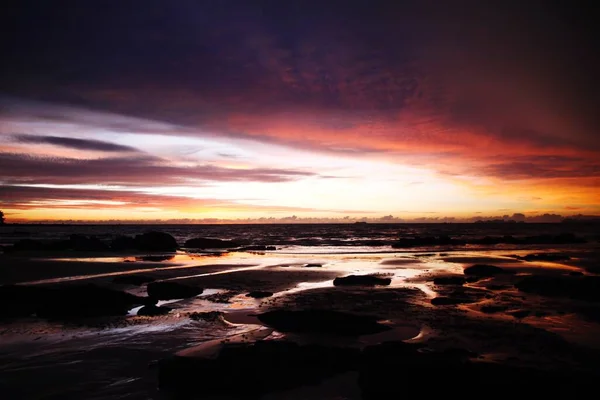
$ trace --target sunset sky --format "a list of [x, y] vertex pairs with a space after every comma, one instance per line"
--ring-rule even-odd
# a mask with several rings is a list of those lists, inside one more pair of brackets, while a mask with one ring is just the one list
[[73, 220], [130, 220], [286, 218], [379, 218], [391, 215], [401, 219], [545, 214], [600, 215], [600, 124], [597, 51], [591, 37], [594, 21], [586, 9], [540, 1], [511, 2], [439, 1], [386, 2], [370, 1], [143, 1], [13, 1], [0, 18], [5, 33], [0, 39], [2, 55], [0, 82], [0, 207], [8, 221]]

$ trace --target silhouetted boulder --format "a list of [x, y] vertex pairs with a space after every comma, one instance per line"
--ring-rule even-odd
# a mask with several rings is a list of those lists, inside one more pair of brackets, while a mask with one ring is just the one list
[[391, 284], [391, 278], [386, 278], [380, 277], [373, 275], [350, 275], [348, 276], [335, 278], [333, 282], [334, 286], [386, 286]]
[[130, 250], [136, 249], [136, 242], [135, 238], [127, 236], [117, 236], [112, 240], [110, 244], [110, 248], [115, 251], [119, 251]]
[[159, 300], [167, 300], [187, 298], [197, 296], [203, 292], [203, 288], [200, 288], [179, 283], [170, 281], [161, 281], [157, 282], [148, 283], [147, 290], [149, 297]]
[[153, 282], [155, 279], [152, 277], [146, 275], [136, 274], [129, 274], [127, 275], [120, 275], [113, 278], [113, 283], [118, 284], [133, 285], [137, 286], [148, 283]]
[[34, 315], [45, 318], [80, 318], [104, 316], [114, 316], [125, 315], [132, 308], [138, 305], [150, 304], [148, 299], [123, 292], [89, 284], [87, 285], [66, 285], [47, 287], [17, 285], [0, 287], [0, 303], [2, 307], [0, 315], [5, 316], [20, 317]]
[[239, 246], [239, 244], [233, 241], [229, 240], [225, 240], [209, 238], [194, 238], [186, 241], [184, 247], [191, 249], [223, 249], [234, 248]]
[[322, 267], [322, 264], [314, 263], [310, 263], [303, 266], [306, 268], [317, 268]]
[[522, 292], [533, 293], [544, 296], [551, 297], [558, 297], [595, 302], [600, 301], [600, 276], [535, 276], [527, 276], [515, 284], [515, 287]]
[[174, 251], [178, 249], [178, 245], [174, 237], [167, 233], [154, 231], [135, 236], [135, 245], [138, 250], [149, 251]]
[[161, 306], [161, 307], [154, 305], [146, 305], [141, 308], [137, 313], [138, 316], [158, 316], [168, 314], [171, 310], [172, 309], [167, 307]]
[[431, 300], [431, 304], [436, 306], [443, 305], [453, 305], [467, 303], [471, 302], [471, 301], [465, 298], [459, 297], [452, 297], [441, 296], [434, 298]]
[[30, 239], [22, 239], [13, 244], [11, 251], [42, 251], [47, 249], [44, 243], [38, 240]]
[[245, 344], [225, 344], [216, 357], [194, 357], [176, 356], [160, 361], [158, 376], [160, 389], [174, 394], [176, 398], [197, 398], [200, 390], [203, 397], [256, 399], [267, 393], [282, 391], [302, 386], [317, 384], [323, 380], [339, 373], [356, 369], [360, 358], [360, 350], [356, 349], [310, 345], [302, 346], [292, 342], [268, 340]]
[[247, 297], [258, 298], [264, 298], [273, 296], [273, 293], [268, 291], [253, 291], [251, 292], [250, 292], [246, 295]]
[[378, 323], [375, 317], [360, 315], [356, 315], [327, 310], [304, 310], [300, 311], [276, 310], [258, 315], [258, 319], [265, 324], [281, 332], [330, 334], [342, 336], [356, 336], [381, 332], [391, 329], [389, 327]]
[[174, 255], [146, 255], [144, 256], [135, 257], [136, 262], [137, 261], [156, 262], [162, 262], [172, 260], [174, 257]]
[[504, 274], [512, 274], [513, 272], [504, 269], [496, 266], [484, 264], [475, 264], [475, 265], [468, 267], [464, 269], [464, 274], [473, 276], [482, 277], [489, 277]]
[[456, 275], [454, 276], [444, 276], [436, 277], [433, 281], [435, 285], [462, 285], [466, 282], [466, 278], [464, 276]]
[[70, 235], [69, 242], [69, 249], [77, 251], [105, 251], [109, 248], [108, 245], [103, 242], [97, 238], [93, 236], [87, 237], [89, 236], [81, 235], [74, 234]]

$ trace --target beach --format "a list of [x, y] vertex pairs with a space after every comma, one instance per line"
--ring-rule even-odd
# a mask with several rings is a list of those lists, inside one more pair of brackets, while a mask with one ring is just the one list
[[[43, 242], [66, 238], [68, 229], [110, 243], [118, 235], [132, 235], [159, 229], [173, 236], [179, 247], [174, 251], [92, 249], [84, 250], [12, 250], [23, 237], [24, 227], [2, 227], [5, 253], [0, 256], [3, 311], [0, 329], [0, 389], [11, 398], [141, 398], [281, 398], [378, 398], [396, 395], [404, 390], [388, 381], [393, 374], [425, 372], [437, 365], [455, 371], [502, 368], [497, 376], [531, 375], [530, 385], [566, 370], [591, 382], [600, 359], [600, 293], [597, 278], [600, 255], [595, 227], [576, 228], [557, 224], [542, 226], [461, 226], [333, 226], [191, 227], [69, 228], [29, 228], [28, 241], [44, 233]], [[85, 315], [87, 308], [77, 308], [78, 298], [64, 300], [64, 294], [94, 286], [100, 295], [126, 292], [132, 308], [97, 309], [112, 315]], [[28, 315], [15, 315], [22, 287], [46, 290], [47, 304]], [[191, 249], [183, 245], [193, 237], [217, 238], [231, 247]], [[290, 361], [274, 369], [268, 362], [274, 353]], [[242, 389], [227, 386], [217, 370], [240, 382]], [[411, 369], [401, 363], [386, 364], [391, 357], [410, 360]], [[409, 378], [403, 384], [407, 393], [414, 391]], [[565, 386], [572, 379], [563, 373]], [[17, 298], [8, 291], [17, 287]], [[469, 381], [474, 392], [478, 383]], [[544, 370], [545, 378], [535, 375]]]

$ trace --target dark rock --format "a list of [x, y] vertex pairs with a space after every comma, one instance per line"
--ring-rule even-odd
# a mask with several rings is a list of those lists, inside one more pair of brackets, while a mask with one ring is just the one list
[[488, 284], [490, 285], [486, 285], [486, 288], [490, 290], [505, 290], [511, 288], [511, 286], [498, 284]]
[[188, 315], [189, 318], [193, 320], [199, 321], [201, 320], [205, 321], [214, 322], [222, 320], [223, 318], [224, 313], [223, 312], [215, 311], [211, 311], [209, 312], [193, 312], [189, 314]]
[[200, 288], [170, 281], [161, 281], [157, 282], [148, 283], [147, 290], [149, 297], [159, 300], [167, 300], [187, 298], [197, 296], [203, 292], [203, 288]]
[[268, 291], [253, 291], [251, 292], [250, 292], [246, 295], [247, 297], [258, 298], [264, 298], [273, 296], [273, 293]]
[[544, 296], [553, 297], [558, 297], [595, 302], [600, 302], [600, 277], [596, 276], [537, 276], [527, 276], [515, 284], [515, 287], [522, 292], [532, 293]]
[[105, 251], [109, 248], [108, 245], [101, 241], [97, 238], [92, 236], [78, 235], [74, 234], [70, 236], [69, 243], [69, 249], [77, 251]]
[[116, 284], [133, 285], [139, 286], [140, 285], [152, 282], [155, 280], [154, 278], [146, 275], [136, 274], [128, 274], [126, 275], [121, 275], [114, 277], [112, 281]]
[[387, 278], [379, 277], [375, 275], [350, 275], [348, 276], [335, 278], [333, 282], [334, 286], [376, 286], [380, 285], [382, 286], [386, 286], [391, 284], [391, 278]]
[[29, 239], [22, 239], [13, 244], [11, 251], [42, 251], [46, 249], [46, 247], [43, 242], [37, 240]]
[[[519, 395], [526, 394], [528, 398], [534, 398], [563, 396], [584, 398], [587, 390], [594, 389], [599, 375], [571, 369], [555, 370], [514, 367], [497, 363], [479, 362], [471, 359], [475, 355], [467, 350], [457, 350], [424, 352], [401, 341], [366, 347], [360, 362], [358, 382], [361, 390], [361, 398], [365, 400], [398, 399], [406, 397], [406, 393], [416, 393], [423, 390], [422, 376], [435, 376], [435, 384], [428, 385], [426, 392], [427, 398], [444, 398], [479, 399], [485, 391], [493, 390], [494, 397], [513, 397], [517, 387]], [[402, 384], [391, 384], [400, 380]]]
[[144, 251], [174, 251], [178, 249], [178, 245], [174, 237], [167, 233], [161, 232], [153, 231], [138, 235], [135, 238], [135, 243], [136, 249]]
[[494, 305], [486, 305], [481, 307], [481, 312], [488, 314], [492, 314], [506, 311], [507, 307], [506, 306]]
[[322, 264], [314, 263], [310, 263], [303, 266], [306, 268], [318, 268], [322, 267]]
[[186, 241], [184, 247], [191, 249], [221, 249], [234, 248], [239, 246], [239, 244], [230, 240], [225, 240], [209, 238], [194, 238]]
[[449, 297], [441, 296], [432, 299], [431, 304], [436, 306], [443, 305], [453, 305], [471, 302], [469, 300], [459, 297]]
[[201, 397], [217, 397], [252, 399], [259, 398], [266, 393], [282, 391], [301, 386], [317, 384], [323, 380], [339, 373], [356, 369], [360, 358], [360, 350], [356, 349], [313, 345], [301, 346], [292, 342], [268, 340], [249, 344], [224, 345], [216, 358], [187, 357], [177, 356], [160, 361], [158, 376], [160, 389], [175, 394], [175, 398], [197, 398], [199, 389], [198, 383], [201, 378]]
[[450, 245], [455, 246], [467, 244], [465, 240], [453, 239], [447, 236], [431, 237], [422, 237], [416, 236], [412, 238], [403, 238], [392, 244], [392, 248], [406, 248], [410, 247], [431, 246], [435, 246]]
[[467, 282], [464, 276], [457, 275], [455, 276], [444, 276], [436, 277], [433, 281], [435, 285], [462, 285]]
[[138, 305], [147, 304], [148, 299], [123, 292], [88, 284], [89, 285], [70, 285], [47, 287], [17, 285], [0, 287], [0, 303], [2, 307], [0, 315], [7, 317], [23, 317], [35, 314], [39, 317], [48, 318], [76, 318], [125, 315], [130, 309]]
[[363, 315], [356, 315], [333, 311], [325, 310], [304, 310], [300, 311], [276, 310], [258, 315], [258, 319], [265, 324], [281, 332], [330, 334], [344, 336], [357, 336], [382, 332], [390, 329], [390, 328], [377, 322], [377, 318]]
[[131, 250], [136, 248], [136, 241], [133, 237], [123, 236], [117, 236], [112, 240], [110, 244], [110, 248], [115, 251], [118, 251]]
[[580, 271], [572, 271], [568, 274], [571, 276], [575, 276], [579, 277], [580, 276], [584, 276], [584, 274]]
[[159, 307], [155, 305], [147, 305], [143, 307], [137, 312], [138, 317], [139, 316], [158, 316], [167, 314], [173, 309], [166, 307]]
[[501, 268], [496, 266], [484, 264], [478, 264], [471, 266], [464, 269], [464, 275], [471, 275], [481, 277], [489, 277], [504, 274], [512, 274], [513, 272]]

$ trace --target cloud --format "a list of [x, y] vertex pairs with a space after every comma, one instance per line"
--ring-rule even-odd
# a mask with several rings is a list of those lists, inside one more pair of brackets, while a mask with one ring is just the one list
[[247, 169], [227, 168], [210, 165], [197, 165], [186, 167], [176, 166], [159, 158], [150, 156], [116, 157], [92, 159], [55, 158], [45, 157], [34, 157], [24, 154], [0, 153], [0, 181], [7, 183], [82, 184], [145, 186], [185, 184], [199, 184], [210, 181], [230, 182], [243, 181], [266, 182], [281, 182], [316, 176], [317, 174], [310, 172], [287, 169], [253, 168]]
[[138, 150], [132, 147], [112, 143], [98, 140], [88, 139], [83, 139], [54, 136], [40, 136], [19, 134], [13, 137], [20, 143], [43, 144], [47, 144], [80, 150], [86, 150], [108, 152], [137, 152]]

